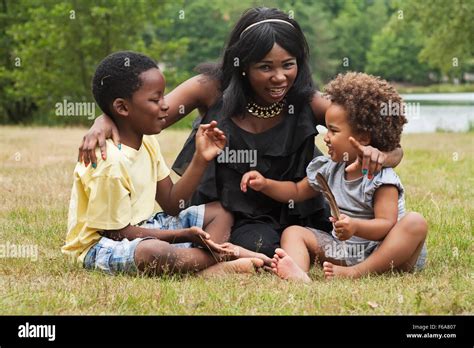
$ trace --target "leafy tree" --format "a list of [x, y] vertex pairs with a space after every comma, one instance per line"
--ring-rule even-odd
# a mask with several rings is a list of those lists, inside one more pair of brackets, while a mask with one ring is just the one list
[[10, 35], [6, 35], [9, 27], [15, 24], [24, 23], [28, 17], [25, 7], [18, 3], [13, 1], [2, 0], [0, 7], [0, 102], [0, 121], [5, 122], [9, 121], [15, 123], [30, 119], [37, 107], [30, 96], [17, 92], [14, 87], [14, 78], [13, 74], [14, 70], [21, 68], [21, 61], [13, 54], [14, 40]]
[[168, 57], [179, 49], [173, 46], [160, 43], [153, 35], [146, 46], [143, 34], [148, 30], [147, 23], [161, 24], [158, 18], [160, 6], [147, 2], [133, 2], [126, 0], [106, 1], [89, 0], [73, 1], [49, 1], [31, 6], [30, 1], [21, 4], [25, 9], [28, 20], [11, 25], [5, 32], [13, 42], [12, 54], [21, 62], [21, 68], [2, 70], [2, 76], [6, 76], [14, 82], [13, 88], [6, 90], [16, 98], [28, 96], [40, 110], [37, 120], [45, 122], [62, 123], [90, 122], [83, 118], [59, 118], [54, 115], [54, 104], [66, 100], [74, 102], [93, 101], [90, 89], [90, 83], [93, 72], [98, 62], [111, 52], [119, 50], [136, 50], [159, 58], [163, 52], [167, 52]]
[[460, 76], [461, 72], [473, 68], [474, 44], [473, 46], [474, 34], [474, 27], [473, 23], [474, 13], [474, 2], [467, 0], [456, 0], [446, 1], [442, 0], [424, 1], [411, 1], [402, 1], [400, 5], [404, 7], [408, 20], [419, 25], [422, 36], [422, 41], [423, 47], [419, 54], [419, 58], [433, 67], [441, 69], [443, 73]]
[[373, 38], [370, 50], [367, 54], [367, 62], [365, 70], [369, 73], [382, 76], [383, 78], [398, 81], [407, 81], [420, 84], [430, 82], [429, 78], [429, 74], [431, 70], [427, 65], [419, 62], [417, 57], [422, 48], [421, 34], [417, 26], [413, 23], [403, 19], [400, 14], [395, 13], [391, 18], [388, 24], [384, 27], [380, 33], [376, 34]]
[[338, 62], [331, 57], [334, 53], [334, 32], [330, 24], [331, 13], [324, 7], [322, 3], [309, 0], [302, 0], [289, 2], [282, 0], [275, 5], [286, 12], [297, 20], [303, 31], [308, 42], [310, 53], [310, 61], [315, 81], [319, 84], [323, 83], [333, 76]]
[[379, 1], [367, 2], [363, 1], [347, 0], [344, 4], [337, 17], [333, 22], [335, 28], [336, 38], [336, 50], [334, 58], [338, 60], [339, 64], [338, 71], [344, 71], [348, 70], [357, 71], [364, 71], [367, 59], [366, 54], [371, 45], [373, 35], [377, 33], [383, 27], [387, 20], [388, 8], [384, 1]]

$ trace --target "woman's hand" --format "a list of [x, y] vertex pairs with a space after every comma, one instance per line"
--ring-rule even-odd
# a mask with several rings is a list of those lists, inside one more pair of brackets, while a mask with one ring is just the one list
[[257, 171], [249, 171], [243, 175], [240, 186], [242, 192], [247, 192], [247, 186], [248, 186], [253, 189], [253, 190], [258, 191], [264, 190], [267, 184], [267, 179]]
[[95, 120], [93, 125], [84, 137], [79, 148], [78, 162], [83, 161], [86, 166], [90, 163], [97, 163], [97, 159], [95, 154], [95, 150], [98, 144], [100, 149], [102, 158], [104, 161], [106, 158], [106, 139], [111, 137], [116, 145], [119, 146], [120, 142], [119, 132], [114, 122], [109, 116], [103, 114]]
[[330, 221], [334, 223], [335, 233], [336, 235], [339, 240], [344, 241], [350, 239], [355, 233], [357, 229], [355, 220], [344, 214], [341, 214], [339, 219], [333, 218], [335, 217], [330, 217]]
[[349, 137], [349, 140], [352, 146], [357, 150], [358, 154], [357, 160], [346, 168], [346, 172], [351, 172], [349, 171], [355, 170], [359, 167], [362, 168], [362, 174], [364, 175], [368, 174], [368, 178], [371, 179], [382, 169], [387, 157], [385, 153], [371, 146], [366, 146], [362, 145], [356, 140], [352, 137]]
[[195, 137], [196, 151], [196, 155], [199, 156], [207, 162], [211, 161], [213, 159], [223, 150], [226, 143], [226, 139], [225, 134], [221, 130], [216, 127], [218, 122], [213, 121], [209, 124], [200, 125]]

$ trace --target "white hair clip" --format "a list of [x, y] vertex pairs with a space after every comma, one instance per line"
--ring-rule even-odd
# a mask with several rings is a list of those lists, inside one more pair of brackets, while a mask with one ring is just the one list
[[100, 83], [101, 85], [102, 87], [103, 85], [103, 81], [107, 78], [111, 76], [109, 75], [106, 76], [102, 78]]
[[250, 25], [241, 32], [240, 37], [241, 38], [244, 33], [253, 27], [263, 23], [270, 23], [274, 22], [279, 23], [284, 23], [294, 28], [294, 26], [289, 22], [284, 20], [278, 19], [266, 19], [252, 24]]

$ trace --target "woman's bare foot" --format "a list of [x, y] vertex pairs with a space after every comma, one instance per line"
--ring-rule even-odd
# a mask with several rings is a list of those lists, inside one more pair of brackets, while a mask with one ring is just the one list
[[257, 269], [261, 268], [264, 264], [263, 260], [256, 258], [242, 258], [236, 260], [225, 262], [218, 263], [203, 270], [197, 273], [197, 275], [205, 277], [210, 277], [218, 275], [222, 275], [234, 273], [255, 273]]
[[302, 281], [307, 283], [311, 281], [307, 273], [303, 271], [285, 251], [278, 247], [275, 251], [275, 255], [272, 264], [272, 268], [273, 272], [277, 274], [281, 279], [291, 280]]
[[271, 261], [272, 259], [262, 253], [259, 253], [251, 251], [240, 246], [235, 245], [229, 242], [224, 243], [220, 245], [223, 248], [227, 249], [236, 259], [241, 258], [257, 258], [263, 260], [266, 266], [270, 266], [271, 265]]
[[323, 263], [323, 265], [324, 275], [326, 279], [331, 279], [335, 277], [346, 278], [358, 278], [362, 275], [353, 267], [341, 266], [335, 265], [327, 261]]

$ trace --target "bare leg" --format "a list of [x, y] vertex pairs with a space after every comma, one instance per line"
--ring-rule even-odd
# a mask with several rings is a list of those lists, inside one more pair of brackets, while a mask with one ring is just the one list
[[139, 243], [135, 251], [135, 261], [139, 270], [149, 275], [160, 275], [166, 273], [183, 273], [199, 271], [216, 263], [216, 260], [207, 252], [202, 249], [196, 248], [176, 248], [166, 242], [155, 239], [147, 239]]
[[209, 277], [222, 275], [232, 273], [255, 273], [257, 269], [261, 268], [264, 264], [263, 260], [256, 258], [241, 258], [236, 260], [225, 262], [221, 262], [216, 264], [197, 273], [198, 276]]
[[283, 231], [281, 242], [282, 248], [276, 249], [272, 265], [273, 272], [283, 279], [293, 280], [307, 282], [311, 281], [307, 273], [312, 263], [316, 261], [321, 262], [326, 260], [324, 252], [319, 245], [316, 236], [309, 229], [299, 226], [290, 226]]
[[324, 270], [326, 278], [339, 277], [344, 277], [357, 278], [365, 275], [369, 273], [383, 273], [391, 270], [408, 271], [412, 271], [417, 260], [428, 232], [428, 226], [426, 220], [418, 213], [411, 212], [404, 216], [389, 232], [378, 249], [371, 254], [366, 260], [354, 266], [348, 267], [344, 267], [335, 265], [330, 262], [323, 262]]
[[285, 250], [286, 252], [303, 271], [307, 273], [309, 270], [312, 263], [317, 259], [324, 260], [324, 253], [318, 244], [316, 236], [308, 229], [300, 226], [290, 226], [283, 231], [281, 242], [281, 248]]
[[206, 232], [210, 234], [212, 240], [219, 244], [229, 241], [231, 229], [233, 225], [233, 215], [229, 212], [223, 208], [220, 202], [213, 202], [205, 205], [205, 210], [203, 228]]
[[275, 251], [275, 255], [272, 264], [272, 271], [277, 274], [281, 278], [287, 280], [291, 280], [300, 281], [308, 283], [312, 281], [311, 280], [306, 272], [300, 268], [290, 256], [281, 248], [277, 248]]

